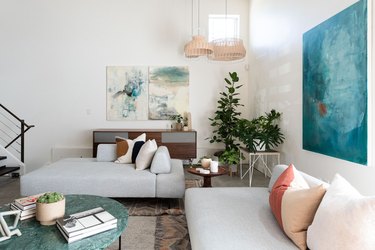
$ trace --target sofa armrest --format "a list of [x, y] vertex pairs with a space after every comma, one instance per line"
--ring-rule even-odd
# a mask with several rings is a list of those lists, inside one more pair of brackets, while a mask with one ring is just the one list
[[156, 197], [169, 198], [183, 198], [185, 191], [185, 181], [183, 165], [181, 160], [175, 159], [171, 159], [171, 169], [170, 173], [164, 174], [156, 174]]

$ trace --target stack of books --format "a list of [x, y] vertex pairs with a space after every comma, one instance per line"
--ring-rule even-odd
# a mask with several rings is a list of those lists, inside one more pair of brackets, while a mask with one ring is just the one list
[[35, 217], [36, 211], [36, 203], [37, 199], [44, 193], [40, 194], [39, 194], [22, 198], [16, 199], [10, 204], [10, 209], [12, 210], [16, 210], [21, 211], [20, 220], [24, 220], [30, 218]]
[[112, 215], [101, 207], [98, 207], [93, 209], [73, 214], [70, 215], [70, 216], [58, 219], [56, 224], [61, 233], [68, 243], [71, 243], [84, 238], [106, 231], [112, 229], [117, 228], [117, 219]]

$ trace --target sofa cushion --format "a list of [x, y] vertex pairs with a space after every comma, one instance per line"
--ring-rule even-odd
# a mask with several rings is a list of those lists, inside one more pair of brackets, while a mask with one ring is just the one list
[[279, 177], [285, 170], [289, 166], [285, 165], [277, 165], [273, 168], [271, 177], [269, 183], [269, 187], [268, 185], [269, 192], [271, 192], [274, 185], [276, 181]]
[[282, 217], [283, 229], [287, 236], [301, 249], [307, 249], [306, 239], [306, 235], [308, 227], [312, 222], [317, 209], [325, 193], [326, 189], [322, 185], [306, 189], [290, 188], [285, 191], [282, 201], [281, 216]]
[[283, 228], [281, 213], [281, 208], [283, 196], [286, 190], [290, 188], [309, 188], [309, 187], [305, 180], [295, 168], [292, 163], [279, 177], [276, 181], [271, 192], [269, 197], [269, 201], [271, 209], [281, 228]]
[[114, 162], [112, 161], [116, 160], [116, 144], [99, 144], [97, 150], [97, 158], [96, 158], [98, 162]]
[[155, 140], [148, 140], [148, 141], [144, 143], [140, 149], [135, 161], [136, 170], [143, 170], [150, 167], [151, 163], [155, 153], [157, 150], [157, 144]]
[[307, 244], [310, 249], [374, 249], [375, 243], [375, 238], [373, 234], [375, 231], [375, 197], [364, 197], [341, 176], [336, 174], [321, 203], [317, 211], [312, 224], [308, 229], [307, 234]]
[[128, 145], [128, 149], [125, 155], [118, 157], [116, 161], [114, 162], [118, 163], [122, 163], [127, 164], [134, 163], [132, 160], [132, 155], [133, 151], [134, 143], [138, 141], [143, 141], [143, 143], [146, 139], [146, 135], [147, 134], [143, 133], [136, 138], [132, 140], [120, 137], [116, 137], [116, 139], [121, 139], [126, 140], [126, 141]]
[[323, 185], [317, 186], [310, 188], [301, 173], [295, 169], [295, 168], [292, 164], [279, 176], [274, 185], [269, 199], [272, 210], [280, 226], [288, 237], [301, 249], [307, 249], [306, 238], [306, 232], [308, 227], [312, 222], [317, 209], [325, 192]]
[[151, 164], [151, 172], [157, 174], [165, 174], [170, 173], [171, 169], [170, 155], [167, 147], [165, 146], [160, 146], [155, 153], [154, 157]]

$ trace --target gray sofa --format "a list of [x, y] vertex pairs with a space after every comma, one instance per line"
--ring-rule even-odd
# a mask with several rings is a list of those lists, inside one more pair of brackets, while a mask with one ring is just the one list
[[[102, 157], [101, 161], [95, 158], [75, 158], [63, 159], [24, 175], [20, 177], [21, 196], [26, 196], [49, 191], [53, 191], [60, 192], [64, 194], [86, 194], [110, 197], [151, 197], [174, 198], [179, 198], [183, 197], [185, 190], [185, 184], [182, 160], [170, 159], [171, 167], [170, 173], [164, 174], [156, 174], [151, 172], [150, 169], [142, 170], [135, 170], [134, 164], [118, 164], [111, 161], [113, 157], [110, 157]], [[107, 146], [102, 149], [105, 154], [113, 154], [113, 146]], [[102, 154], [98, 150], [98, 156]]]
[[[269, 204], [269, 192], [278, 177], [287, 166], [285, 165], [276, 165], [273, 171], [269, 186], [268, 188], [255, 187], [201, 188], [191, 188], [185, 191], [185, 209], [192, 249], [203, 250], [210, 250], [231, 249], [235, 250], [252, 249], [279, 249], [298, 249], [281, 230], [271, 211]], [[313, 177], [301, 172], [306, 181], [311, 187], [322, 184], [323, 182]]]

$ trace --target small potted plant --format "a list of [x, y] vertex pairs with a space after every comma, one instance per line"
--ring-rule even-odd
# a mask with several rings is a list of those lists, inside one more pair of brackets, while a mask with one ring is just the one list
[[65, 213], [65, 198], [61, 193], [53, 192], [48, 192], [40, 196], [36, 202], [36, 218], [40, 223], [42, 225], [53, 225], [55, 224], [57, 219], [63, 217]]
[[233, 148], [226, 150], [221, 154], [219, 158], [220, 162], [224, 162], [227, 165], [230, 172], [230, 174], [234, 172], [234, 173], [237, 172], [237, 166], [240, 160], [239, 149], [237, 148]]
[[183, 117], [179, 114], [174, 115], [170, 116], [170, 119], [175, 121], [176, 123], [175, 128], [176, 126], [176, 130], [181, 131], [183, 127]]

